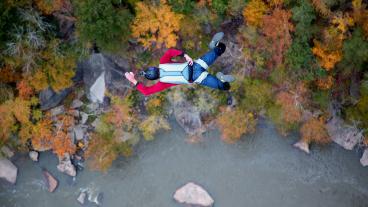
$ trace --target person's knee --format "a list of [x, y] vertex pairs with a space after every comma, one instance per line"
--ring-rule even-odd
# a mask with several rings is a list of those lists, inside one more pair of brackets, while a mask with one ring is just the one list
[[229, 82], [225, 82], [221, 85], [223, 85], [221, 89], [226, 91], [230, 90], [231, 87]]
[[220, 42], [218, 44], [214, 49], [215, 53], [219, 56], [220, 56], [224, 53], [226, 49], [226, 45], [224, 43]]

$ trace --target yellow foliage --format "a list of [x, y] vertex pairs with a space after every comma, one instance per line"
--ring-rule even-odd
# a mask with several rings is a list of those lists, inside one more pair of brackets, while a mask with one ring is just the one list
[[308, 143], [314, 142], [320, 144], [326, 144], [330, 142], [331, 141], [328, 134], [323, 120], [319, 120], [315, 118], [312, 118], [303, 124], [300, 130], [300, 133], [302, 137], [302, 140]]
[[348, 15], [350, 14], [344, 14], [338, 13], [338, 14], [334, 16], [332, 20], [332, 24], [334, 24], [341, 33], [344, 34], [349, 28], [350, 27], [354, 25], [354, 20], [353, 18]]
[[243, 15], [248, 25], [251, 26], [259, 27], [262, 25], [262, 21], [263, 17], [268, 10], [269, 9], [267, 5], [261, 0], [251, 0], [244, 9], [243, 11]]
[[36, 150], [47, 149], [51, 148], [52, 146], [53, 133], [52, 126], [52, 121], [49, 119], [43, 119], [33, 126], [32, 131], [32, 137], [31, 139], [32, 145]]
[[222, 113], [219, 114], [217, 118], [217, 123], [221, 131], [222, 135], [222, 139], [226, 142], [230, 143], [234, 143], [241, 138], [241, 136], [247, 133], [255, 133], [257, 121], [253, 113], [242, 110], [238, 108], [229, 111], [229, 110], [222, 109]]
[[16, 121], [13, 115], [11, 108], [10, 101], [8, 101], [0, 105], [0, 115], [1, 113], [0, 120], [0, 145], [8, 140], [8, 139], [10, 135], [13, 131], [13, 126], [15, 125]]
[[334, 78], [330, 75], [325, 78], [320, 78], [316, 80], [316, 84], [319, 88], [323, 90], [327, 90], [331, 88], [333, 86], [334, 82]]
[[284, 1], [285, 0], [268, 0], [269, 4], [272, 6], [277, 7], [282, 6], [282, 5]]
[[37, 7], [42, 13], [47, 15], [51, 14], [56, 11], [58, 11], [62, 8], [64, 0], [36, 0], [34, 1]]
[[172, 8], [164, 2], [161, 2], [159, 6], [149, 5], [139, 1], [136, 5], [136, 16], [131, 27], [132, 29], [132, 36], [138, 40], [146, 48], [150, 47], [151, 45], [155, 44], [156, 48], [160, 48], [164, 45], [166, 48], [175, 47], [178, 39], [178, 35], [176, 34], [179, 30], [183, 16], [172, 11]]
[[48, 79], [46, 73], [41, 70], [37, 70], [30, 79], [30, 83], [36, 91], [40, 91], [47, 88], [48, 86]]
[[342, 51], [340, 50], [329, 51], [327, 46], [320, 42], [316, 40], [314, 42], [315, 46], [312, 49], [313, 54], [317, 57], [318, 61], [321, 66], [322, 67], [328, 71], [332, 70], [334, 68], [335, 64], [339, 62], [342, 58]]
[[146, 140], [152, 140], [154, 135], [158, 130], [162, 129], [166, 130], [170, 130], [171, 129], [169, 124], [167, 120], [163, 117], [162, 116], [158, 116], [152, 115], [154, 116], [150, 116], [146, 119], [139, 125], [139, 129], [141, 130], [143, 135]]
[[329, 17], [331, 14], [332, 13], [325, 3], [324, 0], [312, 0], [312, 3], [315, 8], [321, 15], [325, 17]]

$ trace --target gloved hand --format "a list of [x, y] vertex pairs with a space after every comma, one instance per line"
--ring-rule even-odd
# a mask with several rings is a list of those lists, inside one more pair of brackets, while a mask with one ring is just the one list
[[127, 79], [129, 81], [135, 85], [139, 82], [135, 79], [135, 76], [133, 72], [127, 72], [126, 71], [125, 76]]

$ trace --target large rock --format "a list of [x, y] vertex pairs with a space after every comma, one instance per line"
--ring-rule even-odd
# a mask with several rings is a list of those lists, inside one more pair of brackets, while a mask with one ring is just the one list
[[76, 176], [76, 171], [75, 167], [72, 163], [70, 159], [70, 155], [69, 154], [65, 154], [65, 156], [61, 159], [59, 159], [59, 164], [57, 165], [57, 169], [61, 172], [73, 177]]
[[214, 202], [213, 198], [209, 195], [207, 191], [205, 190], [200, 186], [191, 182], [183, 186], [177, 190], [176, 191], [174, 195], [174, 199], [178, 202], [184, 204], [198, 206], [204, 207], [208, 207], [212, 206]]
[[104, 92], [107, 88], [112, 94], [124, 96], [129, 88], [131, 88], [129, 81], [128, 82], [124, 76], [124, 72], [129, 71], [129, 63], [125, 60], [119, 57], [115, 56], [111, 56], [104, 54], [98, 53], [94, 53], [86, 60], [78, 64], [78, 68], [83, 72], [83, 81], [85, 85], [86, 89], [87, 96], [90, 100], [94, 102], [98, 102], [103, 103], [103, 98]]
[[333, 141], [344, 148], [348, 150], [352, 150], [363, 138], [363, 134], [361, 130], [360, 130], [356, 127], [345, 124], [343, 120], [341, 118], [337, 117], [333, 117], [326, 125], [327, 130], [329, 135]]
[[12, 162], [7, 159], [3, 158], [0, 158], [0, 178], [2, 178], [6, 180], [12, 184], [16, 184], [17, 174], [18, 169], [17, 168]]
[[68, 88], [61, 91], [57, 93], [50, 88], [48, 88], [40, 92], [39, 97], [41, 108], [41, 110], [47, 110], [56, 106], [60, 104], [61, 101], [65, 99], [68, 94], [72, 91], [71, 88]]
[[42, 171], [45, 181], [45, 182], [49, 192], [54, 192], [58, 185], [58, 182], [56, 178], [51, 175], [52, 174], [47, 171], [48, 170], [43, 170], [43, 173]]
[[73, 100], [73, 101], [71, 105], [71, 108], [75, 109], [76, 108], [81, 108], [79, 107], [83, 106], [83, 102], [77, 99]]
[[79, 141], [83, 139], [84, 137], [84, 131], [81, 125], [78, 125], [74, 127], [73, 132], [74, 130], [74, 135], [76, 139], [77, 140]]
[[360, 162], [364, 167], [367, 166], [368, 166], [368, 148], [366, 149], [365, 149], [363, 154], [360, 160]]

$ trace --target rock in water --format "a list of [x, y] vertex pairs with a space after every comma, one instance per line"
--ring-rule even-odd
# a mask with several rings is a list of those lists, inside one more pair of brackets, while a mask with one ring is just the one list
[[45, 182], [49, 192], [54, 192], [58, 185], [58, 183], [57, 179], [52, 176], [47, 170], [43, 170], [42, 172], [45, 180]]
[[70, 159], [70, 155], [69, 154], [65, 154], [64, 158], [60, 159], [59, 160], [59, 164], [57, 165], [57, 169], [61, 172], [73, 177], [76, 176], [76, 171], [75, 167], [72, 163]]
[[190, 182], [180, 188], [175, 192], [174, 197], [175, 200], [180, 203], [191, 205], [204, 207], [208, 207], [212, 206], [214, 202], [213, 198], [209, 195], [207, 191], [206, 191], [200, 186], [191, 182]]
[[309, 146], [310, 145], [306, 142], [302, 140], [299, 141], [293, 145], [295, 147], [307, 153], [308, 154], [310, 153]]
[[351, 150], [362, 140], [363, 136], [362, 131], [361, 131], [355, 127], [346, 125], [342, 119], [337, 117], [333, 117], [326, 125], [327, 130], [329, 135], [333, 141], [344, 148], [348, 150]]
[[82, 205], [84, 205], [87, 194], [85, 192], [81, 192], [77, 199], [78, 202]]
[[38, 160], [39, 153], [35, 151], [30, 151], [29, 154], [29, 158], [30, 156], [31, 160], [37, 162]]
[[360, 162], [364, 167], [367, 166], [368, 166], [368, 148], [366, 149], [365, 149], [363, 154], [360, 160]]
[[17, 168], [12, 162], [7, 159], [3, 158], [0, 158], [0, 178], [2, 178], [6, 180], [12, 184], [14, 184], [16, 183], [17, 175]]

